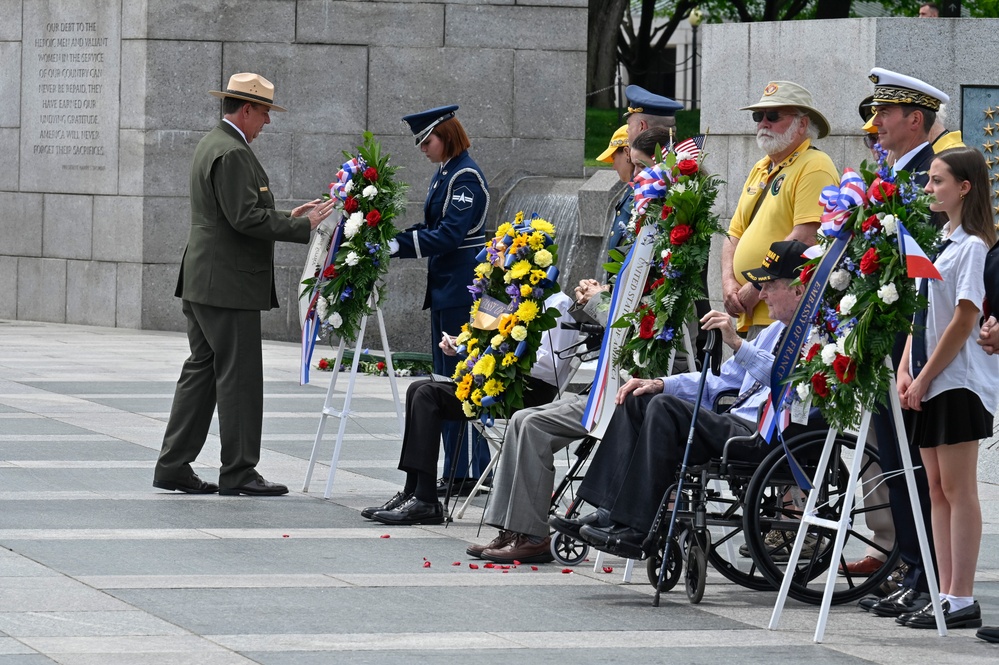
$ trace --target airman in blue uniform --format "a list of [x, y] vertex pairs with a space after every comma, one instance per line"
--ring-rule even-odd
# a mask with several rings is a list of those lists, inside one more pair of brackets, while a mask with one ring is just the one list
[[[440, 165], [430, 184], [425, 202], [424, 221], [396, 234], [398, 249], [395, 256], [402, 258], [428, 258], [427, 288], [423, 307], [431, 312], [431, 341], [434, 373], [451, 376], [456, 368], [457, 358], [446, 356], [438, 345], [444, 332], [456, 335], [468, 320], [473, 298], [467, 287], [473, 282], [477, 254], [485, 244], [485, 225], [489, 202], [488, 186], [482, 171], [468, 153], [470, 142], [462, 126], [455, 116], [457, 104], [436, 108], [403, 117], [413, 132], [416, 144], [432, 163]], [[444, 428], [445, 474], [451, 469], [452, 458], [466, 423], [449, 422]], [[479, 436], [473, 442], [473, 462], [470, 472], [477, 478], [489, 462], [489, 448]], [[457, 484], [469, 473], [467, 446], [458, 448], [456, 483], [459, 491], [467, 484], [470, 490], [472, 482]]]

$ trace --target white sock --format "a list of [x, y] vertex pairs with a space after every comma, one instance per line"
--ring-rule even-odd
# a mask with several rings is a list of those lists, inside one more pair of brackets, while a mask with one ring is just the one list
[[948, 598], [950, 602], [950, 612], [953, 612], [961, 610], [972, 605], [974, 601], [973, 596], [963, 597], [959, 597], [950, 595]]

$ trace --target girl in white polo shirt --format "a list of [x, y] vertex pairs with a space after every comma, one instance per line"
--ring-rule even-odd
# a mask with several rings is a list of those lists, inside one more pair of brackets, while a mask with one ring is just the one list
[[[921, 353], [922, 340], [918, 330], [909, 337], [898, 373], [898, 389], [911, 444], [918, 447], [929, 479], [933, 535], [941, 597], [948, 628], [977, 627], [982, 625], [980, 605], [973, 599], [973, 585], [981, 538], [982, 520], [977, 488], [978, 441], [993, 434], [993, 414], [999, 404], [999, 356], [989, 356], [975, 343], [979, 335], [981, 310], [985, 293], [983, 272], [986, 254], [997, 238], [989, 200], [988, 170], [983, 155], [974, 149], [962, 147], [942, 151], [932, 162], [925, 191], [935, 197], [930, 209], [947, 215], [943, 247], [934, 263], [943, 279], [929, 281], [924, 357]], [[935, 628], [932, 604], [921, 611], [900, 616], [896, 621], [915, 628]]]

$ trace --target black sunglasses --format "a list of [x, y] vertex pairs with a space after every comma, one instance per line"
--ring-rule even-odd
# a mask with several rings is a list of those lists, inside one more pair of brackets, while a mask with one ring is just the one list
[[784, 114], [776, 110], [762, 111], [757, 110], [752, 112], [752, 118], [755, 123], [760, 123], [766, 116], [767, 121], [773, 123], [777, 122]]

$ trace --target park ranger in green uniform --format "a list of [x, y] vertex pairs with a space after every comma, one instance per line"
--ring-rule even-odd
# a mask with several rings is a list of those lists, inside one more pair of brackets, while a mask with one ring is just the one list
[[[191, 225], [175, 295], [182, 299], [191, 353], [182, 368], [153, 481], [156, 488], [192, 493], [214, 493], [237, 495], [277, 495], [289, 492], [286, 486], [264, 480], [255, 469], [260, 453], [263, 409], [263, 382], [260, 311], [278, 307], [274, 278], [274, 241], [309, 242], [310, 234], [333, 210], [333, 203], [316, 200], [289, 211], [276, 211], [267, 175], [249, 145], [270, 121], [269, 112], [287, 110], [274, 104], [274, 85], [256, 73], [233, 74], [225, 91], [210, 91], [222, 100], [223, 120], [198, 143], [191, 170]], [[218, 484], [200, 479], [191, 468], [206, 440], [217, 403], [221, 444], [221, 466]]]

